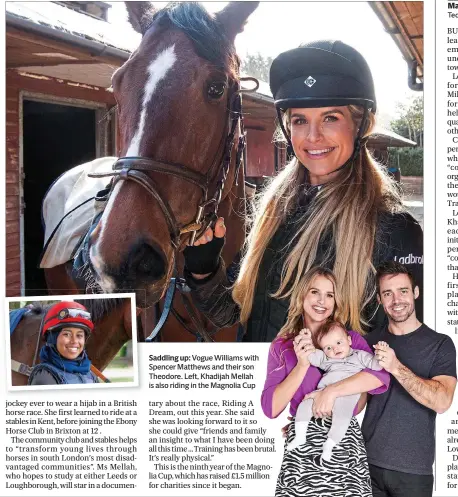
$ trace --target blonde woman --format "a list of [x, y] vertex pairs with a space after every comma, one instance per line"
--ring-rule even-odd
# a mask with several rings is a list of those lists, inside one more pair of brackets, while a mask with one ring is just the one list
[[[287, 321], [270, 347], [265, 385], [260, 403], [266, 416], [275, 419], [289, 404], [291, 416], [295, 417], [299, 404], [306, 398], [315, 398], [312, 417], [307, 428], [307, 442], [292, 450], [285, 450], [275, 495], [288, 497], [304, 495], [316, 497], [333, 497], [337, 495], [350, 495], [354, 497], [372, 497], [369, 471], [363, 438], [357, 421], [353, 416], [343, 439], [333, 450], [331, 462], [324, 460], [322, 454], [331, 424], [330, 419], [336, 398], [368, 392], [375, 394], [385, 392], [389, 383], [389, 374], [384, 371], [364, 370], [348, 378], [328, 386], [319, 392], [314, 392], [322, 376], [320, 370], [310, 364], [308, 357], [315, 349], [312, 341], [330, 318], [338, 321], [343, 306], [334, 275], [327, 269], [315, 268], [305, 274], [293, 291]], [[358, 333], [349, 330], [353, 349], [371, 352], [370, 347]], [[286, 444], [295, 439], [294, 418], [288, 429]], [[366, 398], [362, 395], [355, 412], [362, 409]], [[321, 398], [327, 400], [321, 404]]]
[[[385, 172], [372, 158], [366, 147], [366, 141], [375, 124], [376, 100], [371, 72], [364, 58], [353, 48], [339, 41], [319, 41], [282, 53], [273, 62], [270, 72], [270, 85], [284, 135], [294, 151], [295, 157], [272, 181], [259, 200], [241, 261], [227, 271], [220, 256], [225, 234], [224, 220], [218, 219], [214, 231], [210, 229], [193, 246], [185, 249], [185, 275], [196, 305], [219, 327], [228, 326], [240, 321], [245, 328], [245, 341], [272, 341], [285, 323], [291, 294], [306, 271], [318, 265], [332, 269], [337, 277], [338, 291], [346, 298], [341, 310], [341, 320], [357, 332], [370, 329], [384, 319], [383, 313], [378, 313], [375, 291], [374, 267], [384, 260], [404, 261], [422, 286], [422, 231], [418, 223], [404, 209], [396, 188]], [[421, 314], [422, 306], [419, 302], [417, 312]]]

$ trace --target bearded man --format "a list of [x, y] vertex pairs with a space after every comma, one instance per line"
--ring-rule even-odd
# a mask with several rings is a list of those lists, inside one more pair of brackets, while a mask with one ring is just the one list
[[365, 337], [374, 350], [376, 356], [380, 363], [392, 376], [389, 390], [383, 395], [369, 396], [362, 431], [365, 439], [374, 497], [431, 497], [433, 490], [433, 466], [435, 449], [435, 429], [436, 413], [443, 413], [451, 406], [456, 385], [456, 352], [453, 342], [449, 336], [435, 332], [417, 319], [414, 304], [419, 292], [412, 275], [403, 265], [390, 260], [378, 267], [376, 278], [378, 303], [383, 306], [388, 319], [387, 325], [370, 333]]

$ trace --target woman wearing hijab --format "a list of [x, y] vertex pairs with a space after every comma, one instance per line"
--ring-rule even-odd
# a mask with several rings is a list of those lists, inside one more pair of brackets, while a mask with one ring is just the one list
[[39, 353], [40, 363], [34, 367], [29, 378], [28, 385], [74, 384], [97, 383], [98, 381], [95, 375], [90, 371], [91, 363], [85, 350], [86, 341], [94, 327], [90, 314], [84, 306], [78, 303], [69, 301], [63, 301], [50, 307], [46, 314], [43, 322], [42, 333], [45, 343]]

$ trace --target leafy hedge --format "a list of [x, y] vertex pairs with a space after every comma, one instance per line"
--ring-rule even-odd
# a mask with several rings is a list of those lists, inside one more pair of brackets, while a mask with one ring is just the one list
[[403, 176], [423, 176], [423, 148], [396, 148], [388, 148], [389, 154], [389, 167], [399, 167]]

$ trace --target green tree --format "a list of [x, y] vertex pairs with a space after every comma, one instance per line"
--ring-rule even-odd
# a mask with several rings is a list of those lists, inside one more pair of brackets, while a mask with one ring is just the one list
[[242, 62], [241, 66], [241, 70], [248, 75], [256, 78], [265, 82], [269, 82], [269, 72], [273, 59], [272, 57], [265, 57], [259, 53], [253, 54], [247, 54], [246, 58]]
[[406, 103], [397, 103], [397, 111], [398, 117], [392, 120], [390, 124], [392, 130], [400, 135], [417, 143], [416, 148], [389, 148], [389, 163], [391, 167], [400, 167], [401, 171], [404, 176], [423, 176], [423, 94], [409, 99]]
[[421, 95], [409, 100], [407, 103], [398, 103], [397, 106], [398, 117], [390, 122], [392, 130], [404, 137], [414, 141], [417, 143], [418, 147], [423, 148], [423, 95]]

